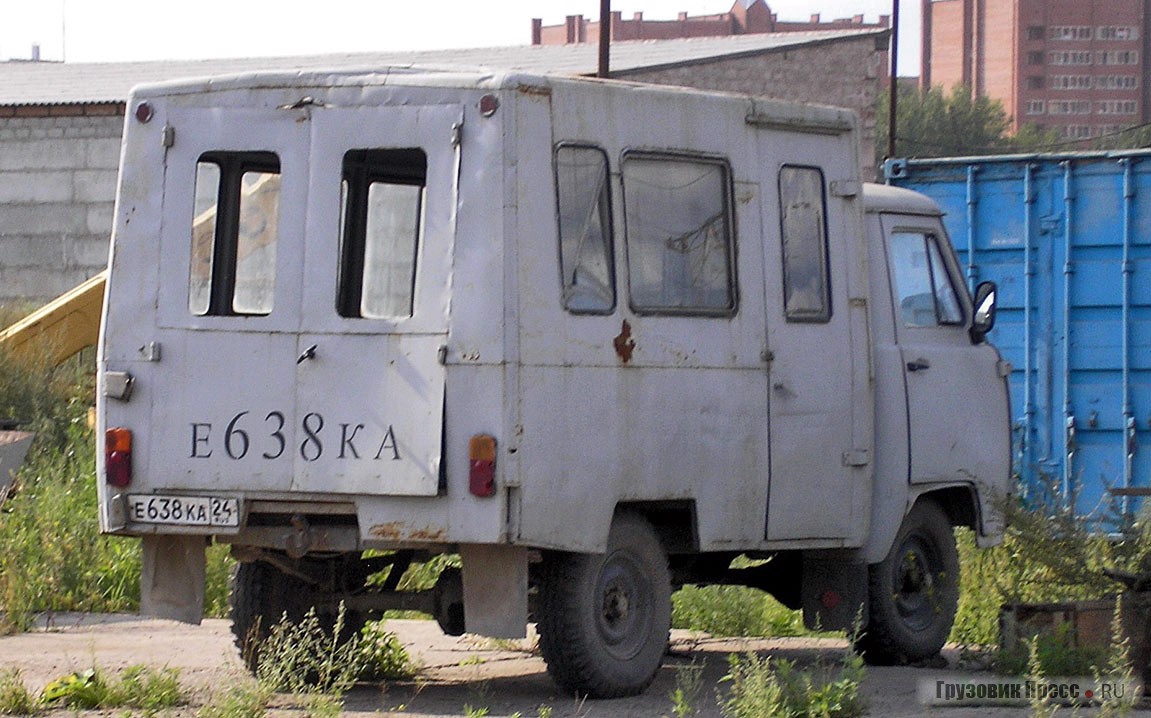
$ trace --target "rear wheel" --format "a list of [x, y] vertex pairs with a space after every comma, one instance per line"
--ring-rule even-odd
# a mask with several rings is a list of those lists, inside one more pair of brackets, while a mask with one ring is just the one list
[[[259, 665], [259, 649], [275, 626], [285, 619], [292, 624], [298, 624], [314, 606], [330, 607], [332, 593], [309, 583], [264, 561], [238, 563], [233, 574], [230, 598], [230, 610], [234, 640], [250, 672], [256, 673]], [[342, 642], [357, 634], [366, 622], [363, 614], [347, 613], [338, 640]], [[330, 633], [336, 624], [337, 615], [329, 610], [317, 609], [316, 616], [321, 627]], [[328, 579], [330, 584], [338, 563], [334, 560], [321, 568], [312, 566]]]
[[879, 665], [916, 662], [937, 655], [950, 633], [958, 603], [959, 585], [959, 561], [953, 531], [947, 516], [937, 504], [931, 501], [919, 501], [907, 515], [889, 554], [882, 562], [869, 567], [869, 621], [865, 632], [856, 640], [856, 647], [868, 663]]
[[551, 553], [545, 560], [541, 584], [540, 646], [550, 674], [562, 689], [592, 698], [614, 698], [641, 693], [655, 677], [667, 647], [670, 627], [671, 593], [667, 557], [652, 526], [637, 514], [624, 513], [616, 515], [609, 536], [606, 554]]
[[298, 578], [291, 576], [264, 562], [258, 561], [238, 564], [233, 572], [230, 599], [230, 610], [234, 639], [249, 670], [255, 673], [259, 663], [259, 647], [268, 636], [272, 628], [285, 616], [289, 622], [299, 622], [307, 612], [307, 601], [303, 599], [308, 592], [308, 586]]

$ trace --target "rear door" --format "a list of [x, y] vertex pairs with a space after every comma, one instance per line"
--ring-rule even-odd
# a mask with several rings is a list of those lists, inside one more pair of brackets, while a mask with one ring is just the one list
[[154, 403], [150, 442], [153, 487], [193, 490], [430, 495], [438, 491], [444, 379], [435, 355], [446, 334], [446, 275], [452, 235], [456, 155], [452, 125], [460, 120], [459, 108], [340, 108], [316, 104], [297, 109], [175, 108], [167, 118], [175, 139], [166, 155], [161, 244], [166, 261], [161, 270], [159, 309], [163, 353], [158, 358], [163, 397]]

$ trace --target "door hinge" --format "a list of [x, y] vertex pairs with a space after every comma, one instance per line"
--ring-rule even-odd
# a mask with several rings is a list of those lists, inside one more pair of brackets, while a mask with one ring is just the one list
[[842, 457], [842, 462], [845, 467], [862, 467], [870, 464], [870, 451], [866, 449], [854, 449], [843, 452]]

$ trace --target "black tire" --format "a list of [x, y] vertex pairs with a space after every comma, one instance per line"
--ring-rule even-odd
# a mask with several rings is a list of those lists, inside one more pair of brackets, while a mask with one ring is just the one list
[[272, 628], [286, 615], [289, 621], [298, 622], [305, 616], [308, 608], [308, 586], [299, 579], [284, 573], [270, 564], [258, 561], [238, 564], [233, 573], [229, 600], [234, 640], [248, 669], [255, 675], [258, 667], [259, 657], [259, 647], [268, 636]]
[[541, 576], [541, 609], [538, 624], [541, 651], [553, 680], [566, 692], [595, 699], [623, 697], [642, 693], [654, 679], [668, 646], [671, 608], [671, 585], [666, 555], [652, 526], [642, 516], [621, 512], [612, 522], [606, 554], [551, 553], [546, 556]]
[[[266, 562], [256, 561], [238, 564], [233, 572], [230, 596], [230, 610], [234, 640], [246, 665], [254, 675], [257, 671], [259, 660], [259, 648], [274, 627], [285, 617], [292, 623], [299, 623], [314, 606], [331, 605], [330, 595], [299, 578], [285, 572]], [[338, 641], [342, 643], [357, 635], [366, 623], [366, 615], [349, 611], [345, 615]], [[330, 610], [316, 612], [320, 627], [330, 634], [334, 629], [338, 616]], [[331, 574], [338, 569], [334, 562], [317, 570]]]
[[889, 554], [882, 562], [869, 566], [869, 622], [864, 632], [856, 641], [856, 648], [871, 665], [886, 665], [914, 663], [937, 655], [949, 636], [958, 604], [960, 568], [953, 530], [945, 513], [934, 501], [924, 500], [917, 503], [905, 517]]

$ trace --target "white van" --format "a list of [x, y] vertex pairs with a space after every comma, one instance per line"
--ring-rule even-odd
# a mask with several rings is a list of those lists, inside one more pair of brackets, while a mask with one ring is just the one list
[[[972, 301], [933, 202], [911, 192], [860, 183], [857, 119], [849, 112], [761, 99], [607, 81], [471, 71], [388, 68], [364, 72], [255, 74], [153, 85], [136, 89], [128, 108], [99, 362], [100, 508], [103, 531], [144, 538], [143, 612], [199, 621], [207, 540], [229, 543], [240, 562], [232, 591], [237, 639], [259, 641], [259, 627], [312, 608], [330, 618], [342, 603], [356, 624], [398, 607], [426, 609], [446, 631], [515, 638], [534, 620], [549, 670], [562, 688], [599, 698], [638, 693], [652, 681], [667, 647], [671, 591], [684, 583], [750, 585], [769, 591], [825, 628], [848, 628], [861, 612], [866, 627], [858, 646], [871, 661], [912, 661], [936, 654], [949, 633], [959, 591], [953, 526], [969, 526], [984, 546], [1001, 537], [994, 501], [1011, 489], [1007, 366], [984, 338], [994, 317], [994, 286], [982, 285]], [[459, 553], [463, 568], [446, 570], [433, 591], [397, 591], [405, 567], [440, 553]], [[731, 568], [740, 554], [759, 560], [749, 568]]]

